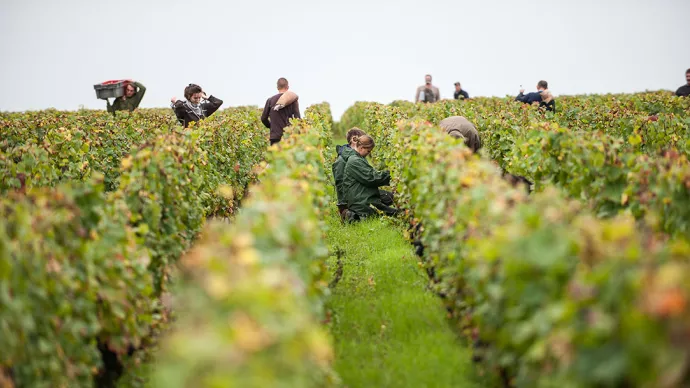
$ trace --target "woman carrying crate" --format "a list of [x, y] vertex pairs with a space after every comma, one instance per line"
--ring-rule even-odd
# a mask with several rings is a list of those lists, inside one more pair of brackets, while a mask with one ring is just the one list
[[206, 97], [206, 94], [199, 85], [189, 84], [184, 91], [185, 101], [177, 100], [176, 96], [171, 99], [171, 106], [179, 122], [187, 128], [190, 122], [196, 122], [208, 117], [220, 108], [223, 101], [213, 96]]
[[147, 88], [142, 84], [138, 82], [134, 82], [132, 83], [127, 83], [124, 88], [124, 95], [115, 99], [112, 105], [111, 105], [109, 100], [106, 99], [107, 103], [107, 111], [113, 113], [117, 111], [134, 111], [139, 106]]

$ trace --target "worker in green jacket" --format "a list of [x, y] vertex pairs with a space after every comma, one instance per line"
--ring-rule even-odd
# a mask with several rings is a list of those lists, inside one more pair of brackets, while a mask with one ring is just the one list
[[361, 219], [376, 213], [377, 209], [390, 216], [395, 216], [399, 210], [382, 203], [381, 193], [378, 188], [390, 184], [390, 174], [386, 171], [377, 171], [367, 162], [366, 158], [374, 148], [374, 140], [368, 135], [352, 136], [352, 149], [356, 152], [349, 156], [346, 162], [343, 181], [344, 194], [347, 207], [344, 218], [349, 221]]
[[336, 146], [337, 158], [332, 166], [332, 170], [334, 178], [337, 197], [337, 203], [338, 209], [342, 216], [343, 211], [348, 208], [345, 199], [343, 183], [346, 163], [350, 156], [354, 155], [356, 152], [352, 147], [354, 144], [352, 140], [353, 136], [361, 136], [366, 135], [364, 131], [358, 128], [354, 127], [347, 132], [346, 136], [347, 144]]
[[109, 100], [106, 99], [107, 103], [107, 111], [114, 114], [117, 111], [134, 111], [139, 105], [145, 93], [146, 89], [144, 85], [138, 82], [134, 82], [125, 84], [125, 94], [122, 96], [115, 99], [112, 105], [111, 105]]
[[[353, 137], [367, 135], [364, 131], [356, 127], [354, 127], [346, 133], [347, 144], [336, 146], [337, 158], [332, 167], [336, 190], [338, 211], [343, 219], [345, 219], [345, 214], [344, 212], [347, 208], [347, 203], [345, 197], [343, 181], [344, 181], [345, 168], [347, 160], [356, 153], [353, 148], [354, 144]], [[381, 202], [385, 205], [392, 206], [394, 202], [392, 193], [384, 190], [379, 189], [379, 193], [381, 197]]]

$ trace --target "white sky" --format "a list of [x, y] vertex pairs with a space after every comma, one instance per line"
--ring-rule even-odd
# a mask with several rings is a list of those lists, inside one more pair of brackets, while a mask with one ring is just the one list
[[471, 96], [515, 95], [521, 84], [532, 91], [539, 79], [547, 79], [554, 94], [625, 92], [662, 89], [674, 90], [685, 83], [685, 70], [690, 67], [690, 0], [430, 0], [420, 1], [398, 0], [292, 0], [229, 1], [133, 0], [0, 0], [0, 83], [6, 91], [0, 95], [0, 111], [36, 110], [54, 107], [59, 109], [104, 108], [106, 102], [95, 99], [94, 84], [111, 79], [131, 78], [142, 82], [148, 89], [141, 107], [167, 107], [171, 96], [181, 98], [184, 87], [192, 81], [225, 101], [225, 105], [262, 105], [274, 93], [277, 77], [288, 77], [292, 90], [299, 94], [302, 110], [311, 103], [330, 101], [336, 119], [356, 100], [388, 102], [397, 99], [412, 99], [425, 74], [430, 72], [443, 97], [452, 97], [454, 81], [460, 81]]

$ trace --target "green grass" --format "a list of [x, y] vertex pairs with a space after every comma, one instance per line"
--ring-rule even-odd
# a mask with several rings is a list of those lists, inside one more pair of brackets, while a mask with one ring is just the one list
[[[356, 224], [343, 226], [334, 211], [328, 219], [329, 227], [327, 237], [331, 251], [342, 250], [343, 276], [334, 288], [329, 304], [332, 314], [332, 326], [336, 356], [335, 368], [348, 388], [413, 387], [486, 387], [477, 376], [471, 361], [471, 351], [453, 331], [446, 318], [446, 313], [439, 298], [427, 290], [428, 281], [424, 272], [419, 268], [410, 244], [406, 242], [398, 229], [385, 219], [375, 218]], [[335, 257], [330, 262], [331, 268], [335, 268]]]
[[341, 136], [343, 137], [333, 137], [332, 142], [333, 145], [342, 145], [347, 144], [345, 136]]

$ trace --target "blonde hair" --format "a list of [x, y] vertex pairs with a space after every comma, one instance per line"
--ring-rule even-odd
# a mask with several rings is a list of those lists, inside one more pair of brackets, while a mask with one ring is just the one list
[[364, 134], [365, 135], [358, 136], [354, 136], [353, 135], [352, 140], [357, 148], [366, 149], [372, 149], [376, 146], [375, 145], [373, 138], [371, 136]]

